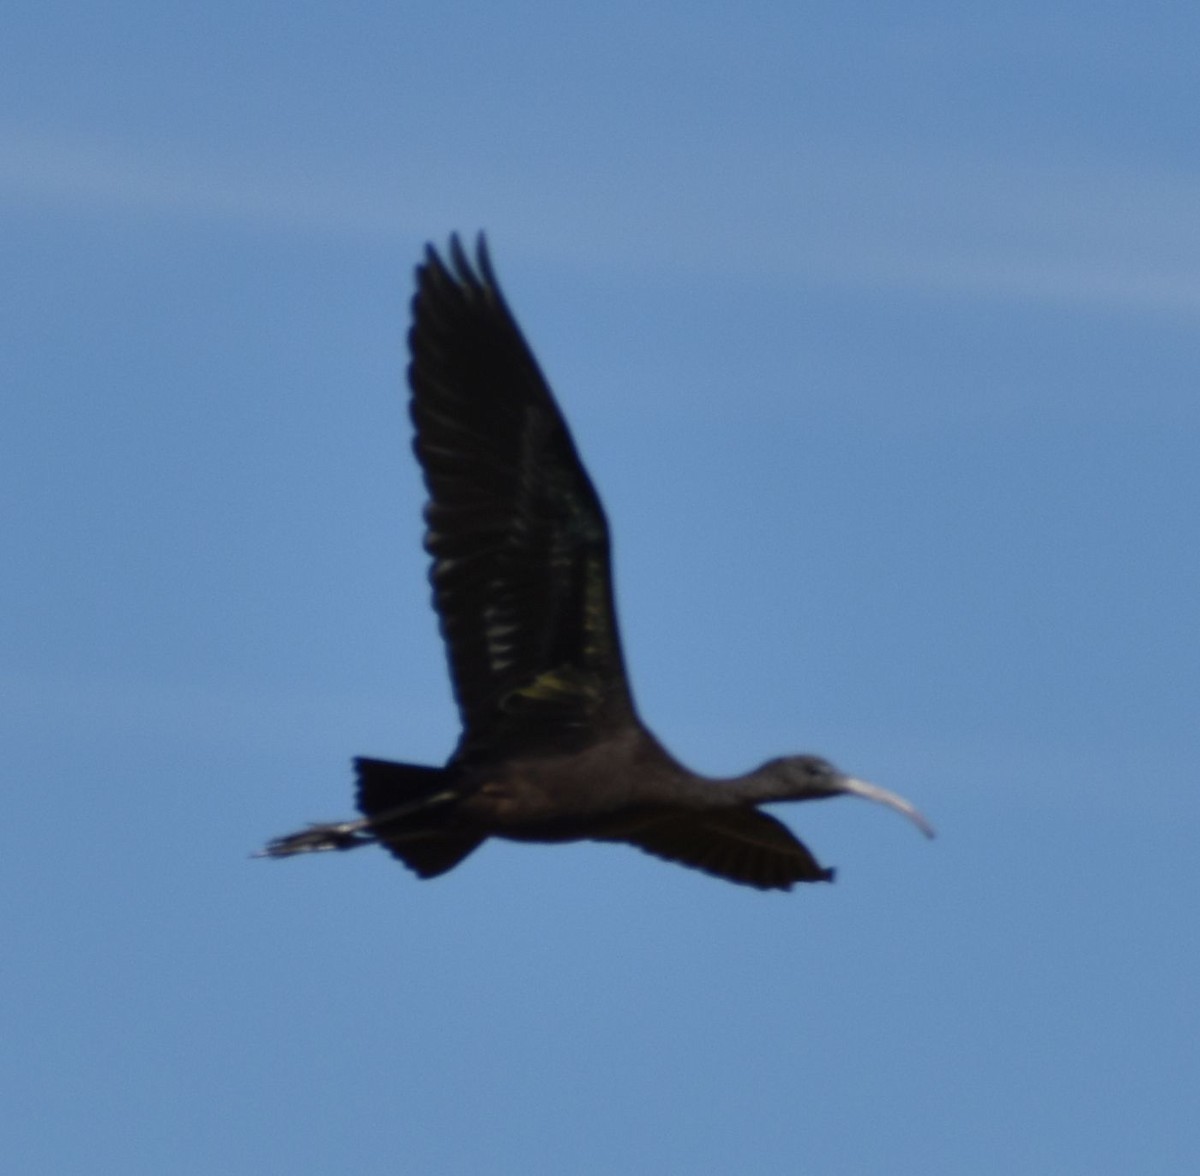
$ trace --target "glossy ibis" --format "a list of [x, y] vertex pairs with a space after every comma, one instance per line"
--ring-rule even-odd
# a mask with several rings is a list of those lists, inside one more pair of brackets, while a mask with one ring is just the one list
[[445, 768], [357, 758], [359, 820], [317, 825], [270, 842], [262, 854], [275, 857], [380, 843], [424, 879], [448, 872], [490, 836], [530, 842], [602, 841], [630, 843], [652, 854], [748, 886], [774, 890], [834, 877], [783, 824], [758, 808], [765, 803], [855, 795], [887, 804], [931, 834], [922, 816], [902, 797], [851, 777], [811, 754], [772, 759], [743, 776], [721, 779], [698, 776], [672, 757], [639, 719], [623, 664], [613, 597], [606, 515], [548, 385], [500, 291], [482, 235], [472, 263], [455, 235], [444, 260], [431, 245], [417, 270], [408, 369], [416, 449], [428, 490], [425, 545], [432, 558], [430, 577], [463, 731]]

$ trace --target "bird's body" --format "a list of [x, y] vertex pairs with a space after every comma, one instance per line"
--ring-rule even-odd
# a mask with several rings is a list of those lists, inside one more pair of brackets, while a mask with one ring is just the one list
[[698, 776], [676, 761], [641, 722], [632, 699], [620, 648], [611, 579], [609, 534], [605, 514], [551, 393], [502, 296], [481, 238], [474, 266], [453, 237], [448, 266], [431, 247], [418, 271], [409, 346], [415, 448], [430, 493], [425, 544], [432, 557], [430, 577], [464, 731], [444, 769], [358, 758], [360, 820], [315, 826], [269, 843], [269, 857], [380, 842], [423, 878], [445, 873], [490, 836], [531, 842], [618, 841], [734, 881], [766, 889], [832, 878], [788, 828], [756, 807], [764, 802], [857, 794], [889, 804], [930, 831], [908, 801], [849, 777], [812, 755], [772, 760], [745, 776], [720, 780]]

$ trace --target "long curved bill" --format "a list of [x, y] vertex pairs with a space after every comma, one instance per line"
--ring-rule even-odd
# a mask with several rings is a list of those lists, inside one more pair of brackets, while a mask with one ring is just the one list
[[843, 791], [887, 806], [907, 817], [924, 834], [931, 839], [935, 836], [935, 830], [922, 814], [908, 801], [900, 795], [863, 780], [848, 776], [841, 779]]

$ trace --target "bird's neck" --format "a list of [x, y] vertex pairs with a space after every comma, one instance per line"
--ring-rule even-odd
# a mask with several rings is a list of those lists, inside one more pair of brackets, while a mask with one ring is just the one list
[[703, 792], [718, 803], [757, 804], [797, 798], [797, 790], [794, 782], [768, 764], [744, 774], [730, 777], [710, 777], [704, 780]]

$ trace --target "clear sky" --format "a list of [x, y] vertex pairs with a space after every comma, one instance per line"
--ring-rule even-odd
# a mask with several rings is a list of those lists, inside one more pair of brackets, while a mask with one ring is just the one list
[[[686, 1174], [1167, 1176], [1200, 1169], [1200, 543], [1200, 163], [1196, 135], [1200, 10], [1194, 3], [482, 3], [18, 3], [0, 37], [0, 513], [0, 702], [7, 827], [0, 856], [0, 1137], [12, 1173], [208, 1176]], [[779, 752], [812, 751], [914, 798], [941, 831], [931, 844], [886, 810], [849, 800], [777, 810], [839, 876], [836, 884], [764, 896], [615, 847], [486, 847], [445, 879], [422, 884], [380, 851], [269, 863], [247, 857], [268, 837], [350, 812], [354, 753], [440, 763], [457, 727], [428, 596], [402, 379], [412, 268], [425, 241], [486, 227], [505, 289], [559, 395], [611, 514], [627, 657], [643, 714], [671, 749], [698, 770], [732, 773]]]

